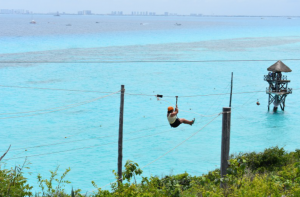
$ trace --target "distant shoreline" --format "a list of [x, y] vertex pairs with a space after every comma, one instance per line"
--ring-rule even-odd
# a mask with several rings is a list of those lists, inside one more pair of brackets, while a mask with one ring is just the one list
[[[64, 13], [66, 14], [60, 14], [60, 16], [70, 15], [87, 16], [118, 16], [127, 17], [131, 16], [136, 17], [162, 17], [160, 16], [167, 17], [235, 17], [251, 17], [255, 18], [260, 17], [260, 18], [269, 17], [286, 18], [286, 17], [291, 18], [299, 18], [300, 16], [264, 16], [240, 15], [177, 15], [166, 15], [162, 14], [158, 15], [140, 15], [124, 14], [120, 15], [106, 14], [94, 14], [84, 15], [68, 13]], [[0, 13], [0, 15], [47, 15], [54, 16], [55, 13], [40, 13], [22, 14], [10, 14]]]

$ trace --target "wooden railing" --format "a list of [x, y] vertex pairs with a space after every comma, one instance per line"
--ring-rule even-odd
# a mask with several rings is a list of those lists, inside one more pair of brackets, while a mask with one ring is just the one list
[[287, 80], [287, 76], [286, 75], [282, 75], [280, 78], [277, 74], [277, 76], [269, 75], [264, 75], [264, 79], [265, 81], [274, 80], [272, 81], [277, 80]]
[[278, 91], [277, 92], [275, 88], [271, 88], [267, 87], [266, 89], [266, 93], [281, 93], [292, 94], [292, 88], [282, 89], [281, 89]]

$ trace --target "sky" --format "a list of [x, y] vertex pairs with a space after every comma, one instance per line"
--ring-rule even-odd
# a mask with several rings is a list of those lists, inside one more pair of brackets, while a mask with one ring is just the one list
[[266, 16], [300, 16], [300, 0], [0, 0], [0, 9], [23, 9], [35, 12], [40, 12], [44, 13], [53, 12], [59, 12], [76, 13], [81, 10], [90, 10], [94, 13], [99, 14], [107, 14], [113, 11], [123, 11], [124, 14], [129, 14], [133, 11], [142, 12], [148, 11], [149, 12], [156, 12], [156, 14], [161, 14], [165, 12], [181, 14], [189, 14], [194, 13], [208, 15], [243, 15]]

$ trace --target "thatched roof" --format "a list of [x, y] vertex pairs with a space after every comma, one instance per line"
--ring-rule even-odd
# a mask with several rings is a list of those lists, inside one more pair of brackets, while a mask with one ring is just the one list
[[267, 69], [268, 71], [277, 72], [292, 72], [292, 70], [281, 61], [280, 60], [278, 61]]

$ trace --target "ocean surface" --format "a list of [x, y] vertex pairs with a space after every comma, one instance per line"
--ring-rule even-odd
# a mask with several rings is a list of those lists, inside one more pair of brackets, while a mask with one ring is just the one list
[[[34, 191], [38, 191], [36, 178], [39, 173], [45, 178], [49, 179], [51, 170], [55, 170], [59, 166], [59, 176], [67, 167], [72, 168], [66, 179], [72, 182], [67, 188], [79, 188], [86, 192], [94, 190], [91, 181], [95, 181], [98, 186], [109, 190], [109, 183], [115, 181], [112, 170], [117, 170], [119, 113], [120, 107], [120, 86], [125, 85], [123, 164], [128, 160], [136, 161], [143, 169], [143, 176], [160, 176], [187, 172], [192, 175], [201, 175], [220, 166], [222, 115], [218, 116], [212, 123], [208, 124], [229, 102], [230, 82], [233, 71], [233, 88], [230, 154], [237, 154], [241, 152], [260, 151], [273, 146], [283, 147], [290, 152], [299, 148], [299, 109], [300, 75], [299, 62], [295, 59], [300, 59], [300, 18], [272, 17], [172, 17], [90, 16], [0, 15], [0, 92], [1, 97], [0, 124], [1, 132], [0, 155], [11, 145], [11, 149], [5, 157], [1, 167], [9, 168], [18, 165], [23, 165], [26, 155], [29, 169], [25, 170], [29, 183], [35, 186]], [[272, 112], [267, 109], [268, 96], [265, 92], [268, 83], [262, 79], [268, 68], [278, 60], [281, 60], [292, 69], [292, 73], [285, 73], [291, 81], [288, 87], [293, 88], [293, 93], [287, 97], [285, 111]], [[170, 128], [166, 119], [167, 107], [175, 104], [178, 95], [179, 117], [188, 119], [197, 118], [194, 126], [182, 125], [175, 129]], [[196, 132], [199, 133], [161, 158], [166, 153]], [[156, 94], [164, 95], [163, 99], [157, 100]], [[37, 24], [30, 24], [30, 20], [35, 20]], [[258, 60], [256, 61], [234, 61], [236, 60]], [[255, 105], [258, 99], [261, 105]]]

